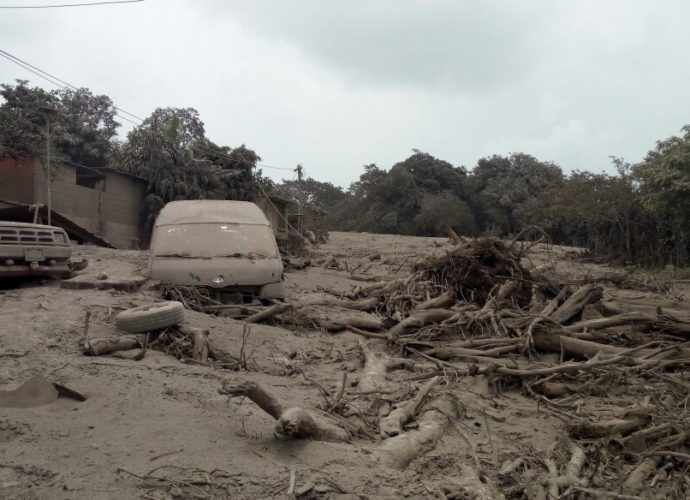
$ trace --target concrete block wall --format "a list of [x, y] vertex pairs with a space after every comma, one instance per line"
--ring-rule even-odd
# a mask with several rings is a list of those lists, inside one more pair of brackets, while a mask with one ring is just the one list
[[31, 158], [22, 158], [16, 159], [9, 156], [0, 158], [0, 199], [25, 204], [31, 204], [33, 201], [33, 168], [34, 160]]
[[[146, 246], [142, 240], [143, 232], [140, 226], [140, 215], [142, 210], [145, 187], [145, 182], [111, 171], [105, 171], [105, 190], [76, 185], [76, 168], [64, 165], [56, 165], [51, 179], [52, 185], [52, 204], [53, 210], [70, 219], [80, 226], [101, 237], [118, 248], [131, 248], [135, 241], [140, 246]], [[45, 177], [39, 174], [43, 169], [39, 166], [34, 173], [34, 194], [38, 203], [45, 203]]]

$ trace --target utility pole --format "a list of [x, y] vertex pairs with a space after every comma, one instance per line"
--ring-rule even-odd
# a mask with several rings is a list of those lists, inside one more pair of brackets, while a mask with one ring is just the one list
[[51, 199], [51, 144], [50, 125], [50, 121], [49, 114], [46, 114], [46, 193], [47, 215], [47, 224], [51, 226], [51, 210], [52, 206]]
[[52, 208], [51, 172], [51, 140], [50, 117], [56, 117], [59, 110], [49, 105], [41, 106], [40, 110], [45, 119], [46, 127], [46, 156], [45, 160], [46, 178], [45, 177], [46, 187], [45, 200], [47, 208], [47, 224], [51, 226]]
[[298, 184], [298, 219], [298, 233], [302, 236], [302, 221], [303, 187], [302, 183], [303, 175], [303, 167], [299, 163], [294, 171], [297, 172]]

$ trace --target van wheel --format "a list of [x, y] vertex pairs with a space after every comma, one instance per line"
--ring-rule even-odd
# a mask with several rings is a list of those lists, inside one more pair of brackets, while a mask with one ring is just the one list
[[184, 321], [184, 307], [182, 303], [174, 301], [168, 301], [142, 306], [126, 310], [117, 315], [115, 319], [116, 327], [130, 333], [141, 333], [158, 330], [178, 324]]

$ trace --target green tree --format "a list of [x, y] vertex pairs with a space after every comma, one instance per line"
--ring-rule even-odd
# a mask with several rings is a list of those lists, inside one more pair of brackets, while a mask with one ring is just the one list
[[657, 142], [656, 147], [647, 154], [643, 162], [636, 167], [635, 172], [639, 176], [644, 205], [652, 212], [666, 221], [670, 224], [676, 237], [674, 243], [677, 255], [676, 260], [686, 260], [688, 256], [688, 247], [690, 243], [690, 125], [686, 125], [681, 130], [683, 134], [679, 136], [673, 136], [665, 140]]
[[256, 153], [243, 145], [235, 149], [217, 145], [205, 137], [204, 124], [200, 119], [197, 111], [192, 108], [158, 108], [138, 127], [134, 128], [128, 135], [127, 140], [118, 151], [117, 162], [124, 171], [142, 177], [148, 181], [145, 203], [145, 221], [151, 226], [161, 208], [170, 201], [192, 199], [227, 199], [252, 200], [259, 191], [252, 169], [260, 159]]
[[473, 184], [477, 194], [477, 204], [481, 225], [485, 228], [495, 228], [499, 234], [516, 233], [524, 224], [523, 211], [529, 203], [563, 182], [563, 175], [560, 167], [552, 163], [539, 161], [531, 155], [517, 153], [506, 157], [495, 155], [480, 159], [472, 172]]
[[338, 230], [346, 228], [343, 223], [349, 216], [347, 212], [351, 195], [329, 182], [320, 182], [310, 177], [300, 180], [285, 180], [275, 187], [275, 191], [303, 204], [314, 213], [320, 213], [319, 223], [327, 230]]
[[476, 233], [476, 225], [473, 212], [467, 202], [463, 201], [451, 192], [447, 191], [437, 195], [427, 194], [423, 197], [419, 211], [415, 217], [415, 221], [418, 234], [434, 236], [444, 234], [446, 227], [450, 227], [456, 232], [460, 234], [470, 235]]
[[95, 95], [87, 89], [46, 91], [37, 87], [30, 88], [27, 81], [18, 80], [15, 85], [1, 84], [0, 95], [5, 99], [0, 108], [0, 154], [11, 154], [15, 156], [37, 156], [42, 158], [45, 152], [46, 114], [50, 114], [51, 135], [54, 155], [55, 159], [92, 167], [104, 167], [114, 147], [114, 142], [119, 124], [115, 121], [116, 111], [109, 97], [102, 95]]
[[[349, 192], [352, 196], [343, 212], [347, 214], [351, 222], [344, 227], [352, 230], [407, 234], [442, 234], [444, 224], [450, 221], [453, 227], [474, 231], [474, 223], [467, 223], [466, 208], [471, 211], [471, 198], [467, 173], [465, 169], [456, 167], [427, 153], [416, 151], [409, 158], [396, 164], [387, 172], [373, 164], [365, 166], [365, 172], [361, 175], [359, 180], [350, 186]], [[443, 224], [434, 224], [430, 219], [432, 214], [439, 213], [438, 204], [431, 201], [433, 197], [440, 197], [452, 202], [449, 213], [458, 216], [463, 222], [454, 223], [447, 218]], [[445, 199], [446, 193], [451, 197]]]

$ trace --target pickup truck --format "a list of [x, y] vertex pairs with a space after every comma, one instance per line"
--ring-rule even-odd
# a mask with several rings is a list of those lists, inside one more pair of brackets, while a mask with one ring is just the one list
[[71, 249], [69, 239], [65, 231], [58, 227], [27, 223], [0, 221], [0, 279], [28, 276], [47, 276], [64, 277], [70, 275], [71, 271], [69, 261], [71, 254]]

